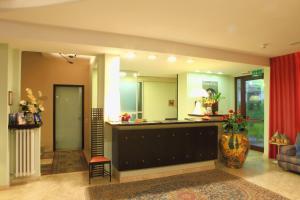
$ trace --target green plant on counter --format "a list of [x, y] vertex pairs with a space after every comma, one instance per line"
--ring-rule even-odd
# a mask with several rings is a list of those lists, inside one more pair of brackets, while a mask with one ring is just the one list
[[221, 99], [225, 99], [226, 98], [220, 95], [223, 95], [219, 92], [215, 93], [217, 94], [212, 95], [212, 97], [211, 97], [215, 102], [219, 102]]

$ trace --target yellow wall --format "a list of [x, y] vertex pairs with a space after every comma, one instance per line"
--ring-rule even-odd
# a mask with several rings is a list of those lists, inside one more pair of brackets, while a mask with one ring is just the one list
[[39, 89], [48, 98], [45, 102], [45, 112], [42, 114], [43, 122], [41, 138], [41, 146], [46, 151], [53, 151], [53, 85], [56, 84], [84, 85], [85, 89], [84, 102], [84, 148], [89, 150], [90, 132], [90, 119], [91, 97], [90, 65], [89, 60], [77, 58], [74, 64], [70, 64], [60, 57], [46, 56], [44, 54], [33, 52], [23, 52], [22, 57], [22, 73], [21, 78], [22, 98], [25, 98], [25, 88], [31, 88], [36, 93]]
[[[148, 120], [163, 120], [166, 118], [177, 118], [177, 83], [163, 82], [144, 82], [143, 85], [144, 85], [143, 90], [143, 102], [144, 118]], [[169, 100], [175, 100], [175, 102], [174, 106], [169, 106]]]

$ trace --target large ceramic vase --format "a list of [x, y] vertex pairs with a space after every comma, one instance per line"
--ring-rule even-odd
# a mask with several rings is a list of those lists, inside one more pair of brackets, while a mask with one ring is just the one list
[[223, 160], [227, 167], [234, 168], [241, 168], [246, 160], [249, 149], [249, 141], [247, 136], [245, 132], [240, 132], [242, 133], [223, 133], [219, 142], [220, 148], [221, 153]]

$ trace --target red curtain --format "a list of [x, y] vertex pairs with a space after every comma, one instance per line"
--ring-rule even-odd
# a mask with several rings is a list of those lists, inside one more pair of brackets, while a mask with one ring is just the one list
[[[277, 131], [286, 134], [290, 139], [292, 144], [294, 144], [296, 137], [297, 132], [300, 131], [300, 52], [288, 55], [272, 58], [270, 60], [271, 71], [270, 78], [270, 132], [269, 136], [271, 137]], [[269, 156], [271, 158], [275, 158], [276, 154], [276, 148], [274, 145], [270, 145]]]

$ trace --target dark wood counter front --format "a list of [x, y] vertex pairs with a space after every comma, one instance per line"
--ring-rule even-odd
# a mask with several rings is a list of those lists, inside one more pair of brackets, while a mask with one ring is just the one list
[[147, 168], [165, 166], [169, 165], [189, 163], [203, 161], [216, 160], [218, 156], [218, 126], [208, 124], [203, 126], [186, 127], [183, 125], [180, 127], [168, 127], [168, 125], [163, 125], [159, 127], [151, 127], [145, 126], [141, 128], [127, 128], [123, 129], [119, 126], [112, 126], [112, 159], [114, 167], [119, 171], [122, 171]]

